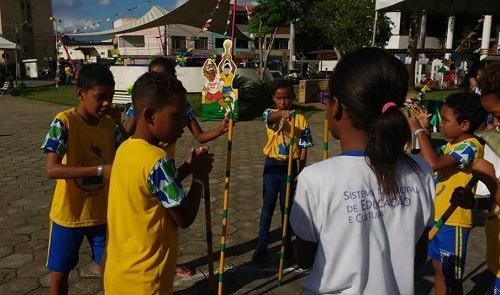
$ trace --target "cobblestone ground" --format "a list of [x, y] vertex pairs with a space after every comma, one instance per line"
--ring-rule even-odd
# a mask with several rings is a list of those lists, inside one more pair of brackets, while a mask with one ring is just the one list
[[[44, 156], [39, 148], [54, 114], [68, 107], [58, 105], [27, 100], [20, 97], [1, 96], [0, 101], [0, 294], [48, 294], [49, 273], [45, 267], [49, 220], [48, 215], [55, 181], [47, 179], [44, 172]], [[307, 273], [298, 269], [291, 263], [285, 263], [283, 286], [277, 288], [278, 258], [280, 234], [279, 229], [279, 213], [275, 214], [272, 226], [272, 237], [273, 241], [268, 252], [267, 263], [261, 267], [249, 262], [256, 243], [262, 191], [261, 177], [263, 166], [262, 148], [266, 140], [261, 121], [237, 122], [234, 130], [229, 205], [225, 259], [222, 285], [224, 294], [300, 294], [300, 285]], [[193, 278], [177, 278], [175, 282], [176, 294], [208, 294], [208, 276], [206, 254], [204, 209], [202, 204], [197, 220], [189, 229], [180, 231], [180, 261], [197, 271]], [[217, 157], [210, 177], [214, 262], [215, 271], [219, 272], [219, 246], [220, 242], [227, 142], [223, 137], [209, 144]], [[486, 268], [484, 262], [485, 245], [484, 240], [484, 213], [479, 211], [475, 213], [476, 226], [471, 232], [465, 275], [465, 294], [484, 294], [484, 277]], [[84, 241], [78, 266], [70, 275], [70, 294], [102, 294], [101, 278], [91, 260], [89, 246]], [[316, 146], [309, 151], [308, 163], [318, 162], [322, 157], [323, 114], [319, 113], [311, 118], [310, 122]], [[432, 294], [432, 269], [429, 263], [416, 275], [417, 294]], [[177, 159], [182, 160], [190, 147], [197, 146], [191, 136], [186, 135], [178, 143]], [[329, 155], [339, 153], [338, 143], [330, 138]], [[202, 128], [207, 129], [213, 128], [217, 122], [202, 122]]]

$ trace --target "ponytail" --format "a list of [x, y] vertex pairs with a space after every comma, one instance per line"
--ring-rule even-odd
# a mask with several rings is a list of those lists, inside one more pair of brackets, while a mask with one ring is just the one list
[[369, 125], [367, 130], [368, 138], [365, 154], [367, 163], [376, 176], [379, 185], [383, 193], [391, 198], [395, 197], [398, 190], [397, 172], [396, 168], [399, 163], [405, 162], [414, 168], [418, 167], [414, 161], [405, 152], [405, 144], [409, 142], [411, 138], [411, 131], [405, 116], [395, 104], [380, 115]]
[[397, 196], [398, 186], [398, 167], [404, 163], [408, 163], [415, 171], [419, 169], [416, 163], [404, 150], [405, 144], [410, 140], [411, 132], [407, 119], [399, 109], [404, 103], [408, 87], [408, 71], [402, 62], [384, 50], [377, 48], [362, 48], [351, 53], [342, 58], [337, 65], [331, 77], [329, 85], [330, 98], [335, 97], [345, 106], [349, 113], [354, 128], [365, 131], [368, 137], [365, 155], [367, 163], [376, 176], [378, 184], [385, 195], [392, 198]]

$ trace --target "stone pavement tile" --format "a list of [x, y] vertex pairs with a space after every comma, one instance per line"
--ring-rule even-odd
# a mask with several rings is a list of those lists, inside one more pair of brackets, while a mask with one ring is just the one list
[[18, 253], [35, 253], [40, 250], [46, 250], [48, 246], [48, 240], [38, 239], [33, 239], [19, 244], [15, 246], [15, 252]]
[[16, 278], [16, 270], [11, 268], [0, 268], [0, 285], [5, 283]]
[[[0, 231], [0, 261], [23, 264], [15, 268], [6, 268], [0, 262], [0, 294], [16, 294], [26, 289], [29, 294], [47, 294], [50, 275], [45, 268], [49, 222], [48, 216], [55, 182], [46, 178], [44, 169], [45, 158], [39, 147], [55, 114], [69, 107], [27, 100], [19, 97], [5, 97], [0, 105], [0, 138], [4, 144], [0, 145]], [[249, 122], [237, 122], [234, 131], [229, 192], [229, 205], [223, 280], [224, 294], [300, 294], [300, 285], [306, 273], [286, 264], [282, 287], [277, 287], [279, 249], [281, 236], [280, 213], [278, 207], [273, 217], [271, 229], [271, 244], [266, 265], [257, 265], [250, 262], [256, 242], [262, 197], [262, 174], [264, 157], [261, 152], [266, 140], [262, 119]], [[180, 230], [178, 261], [196, 269], [197, 273], [191, 278], [175, 278], [175, 294], [208, 294], [208, 270], [206, 254], [204, 202], [202, 202], [197, 220], [188, 230]], [[219, 273], [222, 213], [227, 146], [226, 136], [208, 143], [215, 155], [214, 168], [210, 176], [211, 206], [211, 220], [213, 236], [213, 250], [214, 270]], [[480, 219], [471, 233], [464, 284], [466, 293], [478, 290], [478, 286], [484, 283], [484, 222]], [[84, 242], [80, 252], [80, 261], [75, 271], [70, 273], [70, 294], [102, 294], [101, 280], [92, 262], [88, 243]], [[316, 146], [308, 150], [308, 164], [320, 161], [323, 156], [323, 113], [314, 114], [309, 121]], [[416, 277], [416, 294], [432, 294], [433, 270], [429, 263]], [[200, 146], [187, 131], [177, 144], [177, 160], [180, 164], [189, 154], [189, 148]], [[328, 148], [330, 157], [339, 153], [339, 143], [330, 136]], [[209, 130], [217, 126], [220, 122], [201, 122], [202, 129]], [[190, 178], [184, 184], [188, 190]], [[217, 287], [218, 275], [214, 279]]]
[[38, 262], [39, 261], [34, 261], [18, 268], [17, 271], [17, 277], [22, 278], [38, 278], [48, 273], [49, 273], [49, 271], [45, 266], [45, 265]]
[[30, 293], [30, 292], [35, 290], [40, 286], [37, 278], [16, 278], [14, 279], [9, 281], [5, 283], [0, 285], [0, 294], [18, 295], [26, 294]]

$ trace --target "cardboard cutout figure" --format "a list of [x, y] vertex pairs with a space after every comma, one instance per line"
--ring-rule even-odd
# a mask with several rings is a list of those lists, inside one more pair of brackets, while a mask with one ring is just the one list
[[234, 89], [232, 85], [237, 67], [233, 61], [230, 53], [230, 49], [233, 43], [229, 40], [225, 40], [223, 44], [224, 50], [221, 60], [217, 66], [213, 59], [206, 59], [202, 68], [202, 74], [205, 80], [202, 92], [202, 121], [211, 120], [220, 120], [227, 114], [230, 112], [234, 112], [234, 118], [237, 119], [237, 89]]

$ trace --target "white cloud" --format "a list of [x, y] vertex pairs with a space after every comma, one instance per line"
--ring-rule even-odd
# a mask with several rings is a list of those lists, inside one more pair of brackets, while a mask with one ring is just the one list
[[99, 3], [99, 5], [106, 6], [111, 4], [111, 1], [109, 0], [100, 0]]
[[56, 10], [61, 7], [81, 7], [85, 1], [86, 0], [52, 0], [53, 11], [54, 10]]
[[176, 8], [186, 3], [188, 0], [176, 0], [175, 7]]

